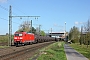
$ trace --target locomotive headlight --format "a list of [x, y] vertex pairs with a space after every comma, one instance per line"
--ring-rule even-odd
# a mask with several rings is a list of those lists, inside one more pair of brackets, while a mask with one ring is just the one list
[[17, 37], [13, 38], [16, 39], [17, 39]]
[[22, 37], [19, 38], [22, 39]]

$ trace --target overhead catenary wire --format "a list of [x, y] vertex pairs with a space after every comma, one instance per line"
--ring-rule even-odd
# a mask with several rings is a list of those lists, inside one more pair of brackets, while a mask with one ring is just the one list
[[[9, 14], [9, 9], [1, 5], [0, 4], [0, 8], [1, 8], [8, 12]], [[17, 15], [17, 13], [13, 12], [12, 13], [13, 15]]]
[[[9, 12], [9, 9], [1, 5], [0, 5], [0, 8], [4, 9], [5, 11]], [[19, 12], [23, 13], [25, 15], [26, 13], [23, 12], [20, 10], [21, 9], [15, 8], [15, 6], [14, 6], [14, 9], [18, 10]], [[14, 14], [15, 16], [12, 17], [15, 17], [16, 16], [17, 17], [18, 14], [15, 13], [15, 12], [12, 12], [12, 14]], [[35, 17], [36, 18], [36, 17], [40, 17], [40, 16], [28, 16], [28, 17]], [[21, 17], [19, 15], [20, 19], [22, 19], [22, 17], [27, 17], [27, 16], [23, 16]], [[4, 19], [4, 18], [0, 18], [1, 19], [9, 21], [10, 20]], [[14, 22], [12, 21], [14, 23], [18, 24], [17, 22]], [[38, 19], [38, 18], [37, 18]]]
[[10, 21], [4, 18], [1, 18], [0, 16], [0, 19], [7, 21]]
[[[8, 19], [2, 18], [0, 17], [1, 20], [10, 21]], [[21, 23], [13, 22], [11, 23], [19, 24]]]
[[8, 0], [8, 3], [12, 5], [12, 8], [15, 9], [25, 15], [27, 14], [20, 9], [19, 8], [17, 5], [13, 4], [11, 4], [12, 3]]
[[[0, 4], [0, 8], [1, 8], [8, 12], [9, 14], [9, 9], [1, 5]], [[18, 14], [14, 12], [12, 12], [12, 14], [17, 16]]]
[[[1, 5], [0, 4], [0, 8], [1, 8], [8, 12], [9, 14], [9, 9]], [[4, 20], [9, 21], [8, 19], [2, 18], [0, 16], [0, 19]], [[19, 24], [19, 23], [11, 21], [13, 22], [11, 23]], [[16, 13], [12, 12], [14, 15], [18, 15]]]
[[11, 7], [22, 13], [25, 15], [27, 14], [16, 7], [18, 6], [15, 5]]
[[[0, 17], [1, 20], [9, 21], [10, 20]], [[21, 23], [14, 22], [12, 20], [12, 23], [17, 24], [21, 25], [19, 24]], [[39, 26], [39, 24], [31, 24], [34, 25]]]
[[[14, 4], [13, 4], [12, 8], [15, 9], [25, 15], [26, 15], [26, 13], [22, 11], [22, 10], [17, 8], [18, 6]], [[39, 19], [37, 18], [41, 16], [16, 16], [18, 15], [14, 16], [11, 17], [20, 17], [21, 20], [22, 18], [23, 17], [29, 17], [27, 18], [32, 17], [36, 17], [34, 18], [38, 20]]]
[[9, 10], [8, 9], [1, 5], [0, 6], [1, 8], [9, 12]]
[[[1, 8], [8, 12], [9, 14], [9, 9], [1, 5], [0, 4], [0, 8]], [[36, 18], [37, 17], [38, 20], [38, 17], [41, 17], [39, 16], [20, 16], [22, 17], [18, 16], [21, 18], [24, 17], [35, 17], [36, 20]], [[27, 13], [22, 12], [20, 9], [16, 8], [17, 10], [25, 15]], [[18, 14], [17, 14], [14, 12], [11, 13], [15, 15], [15, 16], [12, 16], [15, 17], [16, 16], [17, 17]], [[6, 20], [8, 19], [1, 18], [0, 19]], [[14, 23], [13, 20], [12, 22]], [[17, 23], [16, 21], [15, 23]], [[15, 4], [15, 6], [16, 6], [16, 5]], [[15, 8], [15, 7], [14, 6], [14, 8]]]

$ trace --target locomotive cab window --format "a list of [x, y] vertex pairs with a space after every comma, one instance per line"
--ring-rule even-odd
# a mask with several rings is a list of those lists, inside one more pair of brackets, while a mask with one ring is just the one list
[[22, 34], [15, 34], [15, 36], [22, 36]]
[[19, 36], [22, 36], [22, 34], [19, 34]]

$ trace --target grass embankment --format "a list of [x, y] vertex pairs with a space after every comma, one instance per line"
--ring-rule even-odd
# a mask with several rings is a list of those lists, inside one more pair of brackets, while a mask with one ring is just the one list
[[0, 46], [0, 48], [8, 48], [10, 46]]
[[82, 54], [90, 60], [90, 44], [87, 49], [87, 45], [81, 45], [77, 43], [73, 44], [70, 44], [71, 48], [72, 47], [80, 53]]
[[66, 55], [64, 51], [64, 45], [63, 47], [64, 43], [65, 42], [57, 42], [53, 44], [52, 44], [49, 46], [45, 48], [40, 51], [41, 53], [39, 54], [41, 54], [38, 58], [37, 60], [67, 60], [66, 57]]
[[0, 43], [5, 42], [9, 41], [8, 40], [8, 36], [4, 35], [0, 36]]
[[6, 35], [0, 35], [0, 48], [6, 48], [8, 43], [8, 36]]

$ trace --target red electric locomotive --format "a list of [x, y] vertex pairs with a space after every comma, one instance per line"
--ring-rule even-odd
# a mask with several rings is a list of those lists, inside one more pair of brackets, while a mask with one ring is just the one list
[[19, 44], [24, 45], [28, 43], [31, 44], [35, 41], [35, 35], [33, 33], [21, 32], [15, 32], [14, 37], [14, 45], [18, 46]]

